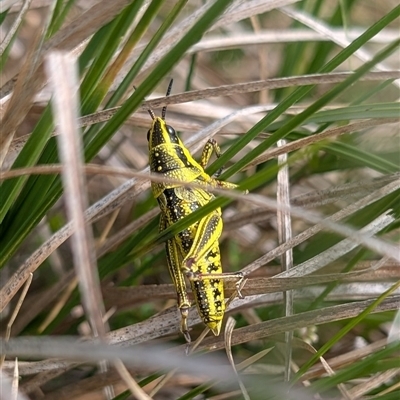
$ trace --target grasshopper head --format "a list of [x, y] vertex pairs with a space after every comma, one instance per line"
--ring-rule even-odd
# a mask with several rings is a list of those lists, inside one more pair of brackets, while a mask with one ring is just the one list
[[149, 145], [149, 150], [159, 145], [164, 144], [179, 144], [180, 142], [175, 130], [171, 126], [167, 125], [165, 121], [161, 117], [156, 117], [152, 111], [148, 111], [153, 118], [151, 129], [147, 132], [147, 138]]

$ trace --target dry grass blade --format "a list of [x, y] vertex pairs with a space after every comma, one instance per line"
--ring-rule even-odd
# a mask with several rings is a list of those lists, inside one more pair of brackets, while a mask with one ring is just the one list
[[400, 176], [399, 172], [385, 176], [368, 180], [363, 180], [332, 187], [328, 189], [312, 191], [295, 197], [291, 201], [293, 205], [311, 208], [331, 203], [341, 199], [354, 197], [361, 198], [370, 194], [374, 191], [394, 181], [399, 180]]
[[48, 365], [55, 361], [46, 360], [41, 363], [44, 367], [44, 371], [37, 374], [27, 382], [22, 385], [22, 390], [26, 393], [30, 393], [40, 389], [40, 387], [51, 380], [56, 378], [60, 376], [70, 369], [75, 367], [80, 364], [64, 360], [55, 360], [57, 363], [57, 368], [53, 369], [46, 368]]
[[[356, 385], [347, 391], [348, 395], [350, 399], [359, 399], [361, 398], [372, 390], [378, 388], [382, 385], [387, 385], [388, 383], [393, 381], [395, 377], [399, 375], [399, 368], [393, 368], [395, 369], [390, 369], [382, 373], [379, 373], [372, 376], [365, 382], [359, 383], [361, 384]], [[384, 396], [384, 393], [381, 393], [381, 397]]]
[[[268, 59], [268, 55], [267, 50], [263, 47], [258, 47], [258, 62], [260, 66], [260, 77], [265, 80], [270, 75], [267, 61]], [[250, 20], [254, 31], [258, 34], [261, 30], [261, 26], [260, 21], [258, 16], [252, 16]], [[264, 90], [259, 92], [259, 103], [264, 104], [268, 103], [272, 100], [269, 96], [268, 90]]]
[[119, 374], [128, 387], [133, 396], [138, 400], [152, 400], [152, 397], [148, 396], [136, 382], [132, 377], [129, 372], [124, 365], [120, 360], [117, 360], [113, 362], [114, 367], [116, 368]]
[[65, 189], [67, 213], [72, 223], [75, 233], [72, 238], [74, 251], [74, 263], [85, 310], [95, 336], [105, 337], [105, 330], [102, 318], [104, 311], [96, 265], [93, 241], [92, 236], [85, 222], [84, 213], [88, 203], [85, 189], [86, 185], [84, 180], [82, 147], [77, 123], [78, 115], [78, 78], [74, 60], [65, 54], [59, 53], [53, 53], [48, 56], [47, 69], [50, 84], [54, 93], [53, 100], [53, 108], [57, 127], [60, 132], [59, 141], [59, 152], [64, 168], [62, 177]]
[[[361, 283], [352, 281], [352, 283], [344, 283], [339, 285], [335, 282], [335, 289], [327, 295], [325, 294], [326, 286], [308, 287], [299, 288], [296, 284], [295, 303], [299, 302], [311, 302], [309, 301], [323, 295], [326, 302], [338, 302], [361, 301], [366, 299], [375, 298], [393, 288], [392, 283]], [[253, 292], [259, 294], [252, 294], [252, 289], [248, 290], [249, 295], [244, 300], [236, 300], [228, 311], [236, 310], [240, 310], [244, 307], [253, 307], [270, 306], [280, 304], [283, 300], [282, 294], [266, 289], [267, 294], [263, 294], [259, 286], [256, 284], [251, 288], [256, 287]], [[395, 288], [394, 290], [397, 295], [400, 291]], [[288, 288], [292, 288], [288, 284]], [[174, 332], [171, 328], [170, 332]]]
[[[351, 351], [339, 356], [328, 359], [328, 363], [332, 369], [337, 370], [353, 363], [365, 357], [374, 353], [374, 352], [383, 348], [387, 345], [387, 341], [388, 340], [385, 339], [375, 342], [358, 349]], [[319, 365], [315, 365], [308, 371], [304, 374], [303, 379], [311, 379], [323, 375], [324, 371], [323, 366]]]
[[[113, 369], [105, 373], [100, 373], [63, 386], [60, 388], [46, 394], [46, 400], [60, 400], [81, 399], [89, 396], [89, 393], [96, 394], [95, 392], [99, 393], [104, 386], [111, 385], [121, 385], [121, 376]], [[28, 383], [24, 386], [24, 390], [31, 392], [35, 390], [36, 386], [34, 387]], [[129, 373], [134, 374], [142, 373], [142, 370], [133, 368], [129, 368]]]
[[15, 358], [15, 364], [12, 382], [12, 400], [17, 400], [18, 396], [19, 378], [19, 377], [18, 358]]
[[38, 328], [38, 332], [41, 334], [56, 317], [66, 303], [77, 286], [78, 282], [76, 276], [71, 279], [65, 275], [64, 280], [69, 281], [68, 286], [60, 293], [62, 294], [57, 296], [58, 300], [52, 309], [48, 314], [42, 323]]
[[399, 309], [396, 314], [389, 332], [388, 339], [388, 343], [393, 342], [398, 340], [400, 336], [400, 309]]
[[41, 74], [36, 74], [39, 61], [37, 57], [37, 53], [41, 43], [43, 31], [41, 27], [36, 30], [33, 43], [27, 54], [22, 70], [16, 83], [14, 92], [8, 101], [5, 113], [2, 117], [1, 124], [2, 133], [0, 136], [0, 167], [2, 166], [17, 129], [31, 107], [33, 98], [35, 93], [40, 87], [42, 83]]
[[[3, 0], [2, 3], [2, 8], [3, 6], [2, 12], [8, 9], [10, 9], [11, 12], [20, 11], [21, 7], [21, 3], [20, 0]], [[12, 9], [13, 7], [14, 9], [14, 10]]]
[[[354, 398], [349, 394], [347, 389], [344, 384], [338, 384], [338, 389], [342, 395], [344, 399], [349, 400], [353, 400]], [[323, 365], [329, 376], [333, 376], [334, 375], [334, 371], [333, 370], [326, 361], [323, 357], [320, 357], [320, 361], [322, 365]]]
[[[65, 192], [67, 214], [72, 223], [75, 232], [72, 238], [74, 264], [84, 308], [94, 336], [103, 339], [106, 332], [106, 328], [102, 318], [105, 312], [100, 286], [100, 280], [98, 275], [93, 237], [89, 228], [86, 224], [84, 212], [88, 204], [85, 177], [83, 173], [83, 148], [77, 123], [78, 117], [78, 95], [79, 88], [78, 72], [75, 59], [63, 53], [51, 53], [46, 64], [50, 85], [54, 94], [53, 99], [53, 108], [56, 124], [60, 133], [58, 143], [60, 158], [63, 164], [63, 171], [62, 175]], [[110, 399], [114, 396], [112, 388], [108, 386], [105, 390], [106, 397]], [[103, 372], [107, 370], [107, 366], [104, 361], [100, 361], [100, 368]]]
[[105, 254], [120, 243], [121, 243], [129, 236], [136, 231], [142, 227], [160, 213], [159, 208], [155, 208], [126, 226], [117, 233], [105, 241], [99, 249], [97, 253], [99, 257]]
[[[387, 267], [377, 271], [374, 270], [375, 263], [368, 263], [368, 267], [347, 273], [318, 274], [299, 277], [283, 278], [247, 278], [246, 282], [242, 289], [243, 294], [247, 297], [261, 294], [274, 293], [295, 289], [304, 289], [304, 291], [311, 292], [305, 288], [314, 285], [320, 285], [314, 290], [310, 290], [314, 293], [318, 293], [325, 283], [338, 282], [343, 283], [339, 287], [344, 293], [346, 287], [352, 287], [345, 283], [364, 282], [365, 295], [370, 294], [375, 296], [378, 290], [373, 290], [375, 282], [384, 280], [391, 282], [400, 279], [400, 272], [395, 270], [399, 267], [399, 263], [386, 263]], [[172, 284], [166, 285], [145, 285], [138, 287], [121, 287], [117, 288], [109, 287], [103, 289], [103, 293], [106, 300], [120, 308], [126, 307], [130, 304], [139, 304], [145, 302], [148, 298], [161, 299], [168, 299], [174, 297], [174, 292]], [[233, 299], [237, 297], [237, 291], [236, 282], [230, 281], [226, 281], [226, 293]], [[353, 295], [362, 294], [361, 289], [357, 293], [353, 291]], [[387, 284], [382, 286], [380, 284], [378, 288], [386, 288]], [[245, 304], [242, 300], [240, 304]], [[360, 265], [364, 267], [365, 263]]]
[[[190, 49], [189, 53], [223, 50], [234, 48], [238, 48], [249, 45], [258, 45], [274, 43], [285, 43], [311, 41], [329, 41], [330, 39], [318, 32], [314, 32], [308, 29], [297, 28], [293, 28], [289, 30], [269, 30], [265, 29], [251, 33], [246, 33], [242, 32], [239, 34], [231, 33], [229, 37], [222, 35], [211, 35], [201, 41]], [[376, 35], [370, 42], [386, 43], [399, 37], [397, 30], [388, 30]], [[352, 29], [344, 34], [342, 28], [339, 29], [331, 28], [331, 32], [342, 40], [350, 38], [353, 40], [364, 32], [359, 29]]]
[[[280, 245], [292, 239], [291, 217], [290, 212], [289, 173], [289, 167], [287, 164], [287, 154], [283, 154], [278, 157], [278, 165], [280, 166], [277, 177], [277, 203], [283, 205], [284, 209], [278, 209], [277, 212], [278, 236]], [[284, 378], [287, 383], [290, 379], [290, 368], [292, 357], [292, 347], [293, 331], [285, 332], [285, 374]], [[289, 272], [293, 267], [293, 254], [292, 249], [289, 249], [281, 255], [281, 268], [282, 272]], [[284, 291], [285, 316], [289, 316], [293, 314], [293, 291]], [[276, 147], [280, 148], [286, 144], [286, 140], [279, 140]]]
[[170, 352], [166, 346], [155, 344], [151, 346], [132, 346], [120, 347], [103, 343], [89, 342], [82, 342], [73, 337], [54, 337], [44, 336], [42, 337], [27, 337], [11, 338], [9, 342], [5, 342], [4, 339], [0, 339], [0, 351], [11, 355], [16, 354], [24, 355], [27, 357], [44, 357], [48, 358], [61, 357], [65, 359], [91, 363], [96, 363], [101, 360], [105, 359], [111, 361], [120, 359], [127, 365], [145, 370], [151, 370], [158, 371], [165, 368], [170, 369], [179, 368], [184, 370], [188, 373], [199, 374], [209, 379], [216, 379], [227, 382], [235, 381], [235, 377], [230, 368], [221, 368], [220, 365], [222, 359], [216, 355], [205, 355], [201, 362], [197, 359], [188, 357], [181, 351]]
[[[320, 362], [327, 375], [332, 376], [336, 373], [334, 371], [332, 368], [329, 363], [325, 359], [322, 355], [319, 359]], [[350, 396], [349, 396], [348, 392], [346, 388], [343, 384], [338, 384], [338, 388], [342, 395], [344, 399], [348, 400], [352, 400], [354, 398]], [[303, 347], [305, 348], [312, 353], [315, 354], [317, 351], [313, 346], [307, 343], [303, 343]], [[303, 381], [304, 385], [307, 382], [307, 385], [309, 385], [309, 381]]]
[[382, 397], [383, 396], [389, 393], [391, 393], [396, 390], [400, 388], [400, 382], [397, 382], [381, 392]]
[[[178, 104], [215, 97], [224, 96], [230, 96], [235, 94], [256, 92], [269, 89], [270, 90], [298, 86], [339, 83], [354, 74], [350, 72], [339, 72], [337, 73], [317, 74], [267, 79], [263, 80], [226, 85], [222, 85], [199, 90], [195, 90], [149, 100], [143, 103], [141, 110], [146, 111], [149, 107], [155, 109], [167, 105]], [[360, 81], [381, 81], [400, 78], [400, 71], [394, 70], [388, 71], [369, 72], [362, 77]], [[109, 119], [117, 111], [119, 107], [112, 109], [101, 111], [96, 115], [106, 114], [106, 118]], [[101, 118], [95, 121], [100, 122], [106, 120]]]
[[215, 27], [223, 27], [234, 22], [240, 21], [247, 18], [272, 10], [276, 9], [276, 8], [295, 3], [300, 0], [238, 0], [230, 6], [226, 11], [221, 19], [217, 23]]
[[[10, 337], [12, 327], [15, 320], [18, 314], [24, 300], [31, 284], [33, 278], [33, 274], [30, 274], [30, 276], [26, 282], [25, 285], [12, 314], [7, 324], [6, 332], [5, 336], [5, 340], [8, 340]], [[0, 368], [1, 368], [4, 362], [5, 356], [6, 355], [3, 355], [0, 360]]]
[[13, 326], [13, 331], [14, 335], [18, 334], [44, 310], [51, 304], [59, 298], [60, 294], [65, 293], [68, 287], [71, 280], [75, 275], [73, 269], [63, 276], [65, 279], [60, 279], [57, 283], [43, 291], [40, 296], [32, 295], [29, 299], [29, 308], [27, 302], [24, 303], [16, 321]]
[[269, 349], [265, 349], [254, 355], [248, 358], [244, 361], [237, 365], [237, 370], [242, 371], [249, 367], [250, 366], [255, 363], [266, 355], [274, 349], [272, 348], [267, 348]]
[[[32, 0], [25, 0], [19, 12], [17, 17], [14, 22], [11, 28], [0, 44], [0, 57], [3, 57], [4, 52], [6, 48], [7, 48], [14, 36], [14, 35], [19, 28], [23, 20], [25, 15], [28, 10]], [[3, 1], [2, 7], [2, 11], [8, 8]]]
[[157, 394], [159, 390], [161, 390], [168, 381], [175, 375], [178, 370], [179, 369], [175, 369], [162, 376], [156, 381], [154, 386], [150, 393], [150, 396], [153, 397]]
[[[369, 268], [347, 273], [315, 275], [293, 278], [248, 278], [242, 290], [244, 296], [253, 296], [259, 294], [276, 293], [287, 290], [304, 288], [313, 285], [321, 285], [332, 282], [375, 282], [380, 279], [380, 274]], [[145, 285], [138, 287], [108, 287], [103, 289], [103, 294], [108, 303], [114, 304], [119, 308], [129, 307], [128, 306], [145, 302], [149, 299], [168, 299], [174, 297], [174, 289], [172, 284], [166, 285]], [[237, 290], [235, 282], [226, 282], [226, 293], [233, 298], [237, 298]], [[399, 273], [390, 276], [386, 276], [387, 280], [400, 279]]]
[[225, 329], [224, 333], [225, 345], [225, 349], [228, 359], [233, 370], [235, 374], [244, 399], [246, 400], [250, 400], [250, 398], [246, 388], [243, 383], [237, 371], [233, 357], [231, 343], [232, 333], [234, 329], [236, 322], [231, 316], [227, 320]]
[[[352, 250], [357, 247], [357, 243], [350, 239], [345, 239], [331, 247], [327, 250], [318, 254], [318, 255], [307, 261], [298, 265], [290, 270], [275, 276], [278, 277], [292, 277], [297, 276], [297, 277], [312, 273], [320, 269], [344, 255], [348, 253]], [[392, 216], [383, 214], [366, 226], [358, 231], [371, 237], [385, 228], [395, 220]]]
[[108, 220], [107, 224], [104, 229], [96, 243], [96, 247], [98, 248], [103, 245], [107, 238], [120, 212], [120, 210], [115, 210], [111, 215], [109, 219]]
[[[399, 181], [400, 176], [399, 172], [394, 174], [386, 175], [382, 177], [350, 183], [332, 187], [328, 189], [312, 191], [292, 198], [291, 203], [292, 205], [310, 208], [336, 201], [340, 198], [355, 196], [361, 197], [367, 194], [370, 194], [372, 189], [379, 189], [391, 182]], [[85, 164], [84, 168], [85, 174], [92, 175], [118, 176], [128, 178], [135, 178], [146, 181], [149, 180], [160, 181], [159, 177], [142, 172], [138, 172], [131, 169], [94, 164]], [[44, 165], [39, 165], [32, 167], [18, 168], [8, 171], [0, 171], [0, 181], [26, 175], [53, 175], [61, 173], [62, 167], [58, 164], [48, 164]], [[230, 216], [226, 218], [228, 222], [235, 222], [236, 216]], [[253, 210], [246, 212], [249, 215], [255, 214]], [[171, 183], [176, 182], [171, 179]]]
[[18, 391], [16, 392], [14, 391], [13, 382], [4, 372], [4, 371], [0, 370], [0, 389], [1, 393], [0, 395], [2, 399], [7, 400], [5, 399], [25, 400], [29, 400], [29, 398], [24, 394]]

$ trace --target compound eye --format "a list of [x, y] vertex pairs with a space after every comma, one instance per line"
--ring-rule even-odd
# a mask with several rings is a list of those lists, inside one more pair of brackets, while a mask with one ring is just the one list
[[148, 129], [147, 136], [147, 141], [150, 141], [150, 135], [151, 131], [149, 130]]
[[171, 141], [175, 143], [178, 143], [178, 140], [176, 132], [171, 126], [167, 125], [166, 124], [166, 128], [169, 135]]

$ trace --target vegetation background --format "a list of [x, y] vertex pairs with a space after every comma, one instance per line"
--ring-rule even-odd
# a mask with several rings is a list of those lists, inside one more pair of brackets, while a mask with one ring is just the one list
[[[399, 356], [399, 179], [399, 8], [398, 1], [348, 0], [282, 0], [154, 1], [2, 0], [1, 5], [1, 130], [0, 245], [2, 333], [2, 398], [35, 399], [311, 399], [398, 399], [400, 395]], [[235, 298], [226, 317], [226, 327], [219, 337], [201, 337], [203, 329], [195, 310], [190, 314], [191, 336], [200, 340], [185, 353], [173, 287], [167, 271], [163, 241], [220, 205], [223, 209], [224, 231], [220, 242], [224, 271], [243, 271], [248, 279], [243, 288], [244, 299]], [[206, 170], [211, 174], [225, 166], [221, 179], [236, 182], [250, 194], [227, 193], [162, 235], [158, 235], [158, 210], [149, 188], [146, 132], [152, 123], [147, 111], [150, 106], [157, 114], [168, 103], [167, 119], [196, 157], [208, 137], [215, 136], [224, 154]], [[174, 78], [173, 95], [163, 97], [170, 78]], [[226, 282], [228, 296], [235, 293], [235, 282]]]

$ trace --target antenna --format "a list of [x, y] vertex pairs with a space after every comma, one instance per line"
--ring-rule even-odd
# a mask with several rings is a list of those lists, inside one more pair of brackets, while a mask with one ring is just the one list
[[[167, 89], [166, 96], [169, 96], [171, 92], [173, 81], [173, 79], [171, 79]], [[161, 115], [163, 120], [165, 121], [165, 117], [167, 108], [167, 106], [164, 106], [162, 109]], [[152, 118], [154, 119], [153, 116]], [[154, 113], [153, 114], [154, 116]]]

